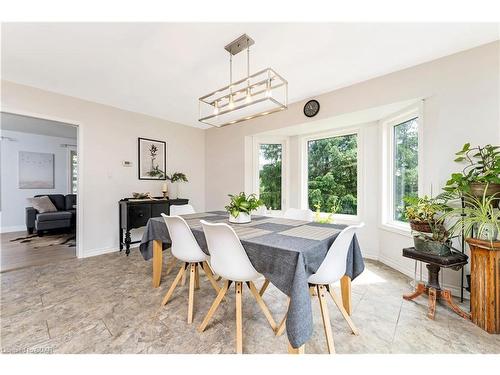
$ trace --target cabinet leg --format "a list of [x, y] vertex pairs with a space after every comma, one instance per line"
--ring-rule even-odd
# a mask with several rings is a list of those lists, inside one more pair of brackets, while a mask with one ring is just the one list
[[119, 247], [120, 253], [123, 249], [123, 230], [121, 227], [119, 230]]
[[128, 256], [130, 253], [130, 248], [131, 240], [130, 231], [126, 231], [125, 235], [125, 239], [126, 255]]

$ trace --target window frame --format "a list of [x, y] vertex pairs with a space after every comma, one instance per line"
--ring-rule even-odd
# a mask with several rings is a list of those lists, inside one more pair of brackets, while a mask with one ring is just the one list
[[417, 157], [418, 163], [417, 171], [418, 175], [418, 195], [423, 195], [423, 181], [424, 177], [423, 170], [423, 130], [424, 126], [423, 103], [419, 103], [403, 110], [381, 121], [382, 131], [381, 149], [382, 159], [381, 165], [382, 167], [382, 185], [381, 190], [382, 194], [380, 212], [381, 212], [380, 223], [381, 228], [407, 236], [411, 235], [411, 229], [409, 223], [400, 221], [394, 219], [394, 177], [393, 173], [394, 167], [394, 154], [395, 150], [394, 137], [394, 128], [399, 125], [414, 118], [418, 117], [418, 129], [417, 133], [418, 139]]
[[[363, 172], [363, 133], [361, 127], [356, 126], [347, 128], [331, 130], [305, 135], [300, 138], [301, 150], [300, 164], [301, 168], [301, 208], [305, 209], [309, 208], [308, 203], [308, 182], [309, 178], [308, 163], [308, 143], [311, 141], [350, 135], [356, 135], [357, 137], [357, 196], [357, 215], [345, 214], [334, 214], [333, 217], [336, 222], [358, 223], [361, 219], [364, 207], [363, 194], [362, 188], [364, 183]], [[329, 213], [322, 212], [320, 214], [325, 216]]]
[[277, 213], [284, 212], [288, 207], [288, 196], [289, 192], [288, 187], [289, 166], [288, 157], [289, 141], [287, 137], [271, 136], [254, 136], [252, 140], [253, 143], [252, 148], [252, 189], [254, 194], [258, 197], [260, 196], [260, 176], [259, 163], [260, 145], [265, 144], [281, 144], [282, 148], [281, 186], [281, 210], [268, 210], [271, 212]]

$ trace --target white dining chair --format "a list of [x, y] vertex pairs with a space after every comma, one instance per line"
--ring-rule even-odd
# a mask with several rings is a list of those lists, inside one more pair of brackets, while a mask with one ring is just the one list
[[168, 229], [172, 244], [171, 249], [173, 256], [183, 262], [177, 275], [168, 291], [162, 301], [162, 306], [167, 304], [175, 289], [181, 279], [188, 269], [190, 276], [188, 306], [188, 323], [192, 323], [193, 319], [194, 303], [194, 291], [199, 288], [199, 266], [203, 269], [210, 283], [217, 293], [220, 293], [220, 288], [215, 280], [208, 264], [209, 256], [202, 251], [186, 221], [181, 216], [168, 216], [162, 213], [164, 219]]
[[210, 262], [213, 270], [224, 279], [224, 285], [209, 310], [198, 330], [203, 332], [228, 290], [231, 284], [235, 282], [236, 306], [236, 352], [240, 354], [243, 352], [242, 309], [242, 295], [243, 291], [242, 284], [246, 283], [251, 292], [268, 321], [274, 333], [276, 328], [276, 324], [268, 308], [257, 290], [255, 286], [254, 281], [262, 277], [255, 269], [251, 263], [241, 243], [234, 230], [228, 225], [224, 223], [211, 223], [201, 220], [211, 258]]
[[289, 208], [284, 212], [283, 217], [285, 218], [299, 220], [308, 221], [312, 222], [314, 216], [313, 212], [309, 209], [305, 209]]
[[182, 215], [191, 214], [195, 213], [193, 206], [189, 204], [184, 204], [186, 205], [171, 205], [170, 208], [170, 216], [177, 216]]
[[[346, 273], [348, 251], [356, 231], [364, 226], [364, 222], [359, 224], [350, 226], [343, 229], [332, 244], [325, 258], [316, 272], [308, 278], [308, 283], [310, 288], [311, 296], [317, 295], [319, 301], [327, 344], [328, 350], [330, 354], [335, 353], [334, 344], [326, 298], [328, 292], [349, 326], [353, 334], [358, 335], [358, 331], [338, 296], [335, 293], [331, 285], [341, 279]], [[284, 332], [286, 315], [277, 330], [276, 335], [280, 335]]]

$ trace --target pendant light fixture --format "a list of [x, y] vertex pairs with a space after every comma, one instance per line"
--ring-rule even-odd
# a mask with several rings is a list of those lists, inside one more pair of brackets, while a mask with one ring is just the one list
[[[224, 47], [229, 54], [230, 64], [229, 85], [199, 98], [199, 121], [215, 127], [220, 127], [236, 123], [287, 109], [288, 95], [288, 82], [271, 68], [267, 68], [250, 75], [250, 47], [255, 43], [248, 35], [244, 34]], [[246, 50], [247, 54], [247, 66], [246, 77], [233, 83], [233, 56]]]

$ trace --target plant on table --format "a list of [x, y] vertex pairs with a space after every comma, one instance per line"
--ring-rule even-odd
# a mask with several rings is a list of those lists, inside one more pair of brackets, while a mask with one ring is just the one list
[[325, 224], [329, 224], [334, 222], [334, 216], [341, 208], [341, 204], [340, 200], [336, 199], [334, 203], [330, 206], [331, 208], [331, 212], [324, 214], [321, 211], [321, 204], [318, 200], [314, 205], [315, 209], [314, 220], [315, 222]]
[[255, 194], [249, 194], [248, 196], [243, 192], [236, 195], [229, 194], [230, 200], [229, 205], [225, 206], [226, 211], [230, 214], [230, 222], [249, 222], [250, 218], [251, 212], [255, 210], [264, 204], [262, 200], [258, 199]]
[[175, 187], [175, 195], [177, 199], [179, 194], [178, 191], [179, 191], [177, 182], [178, 183], [181, 182], [188, 182], [188, 178], [187, 177], [184, 173], [180, 172], [174, 172], [171, 176], [166, 175], [166, 179], [170, 181]]
[[438, 226], [438, 219], [441, 214], [449, 209], [439, 196], [434, 198], [426, 196], [420, 197], [406, 196], [408, 197], [404, 197], [405, 207], [405, 217], [410, 223], [412, 230], [427, 233], [432, 233], [432, 227]]

